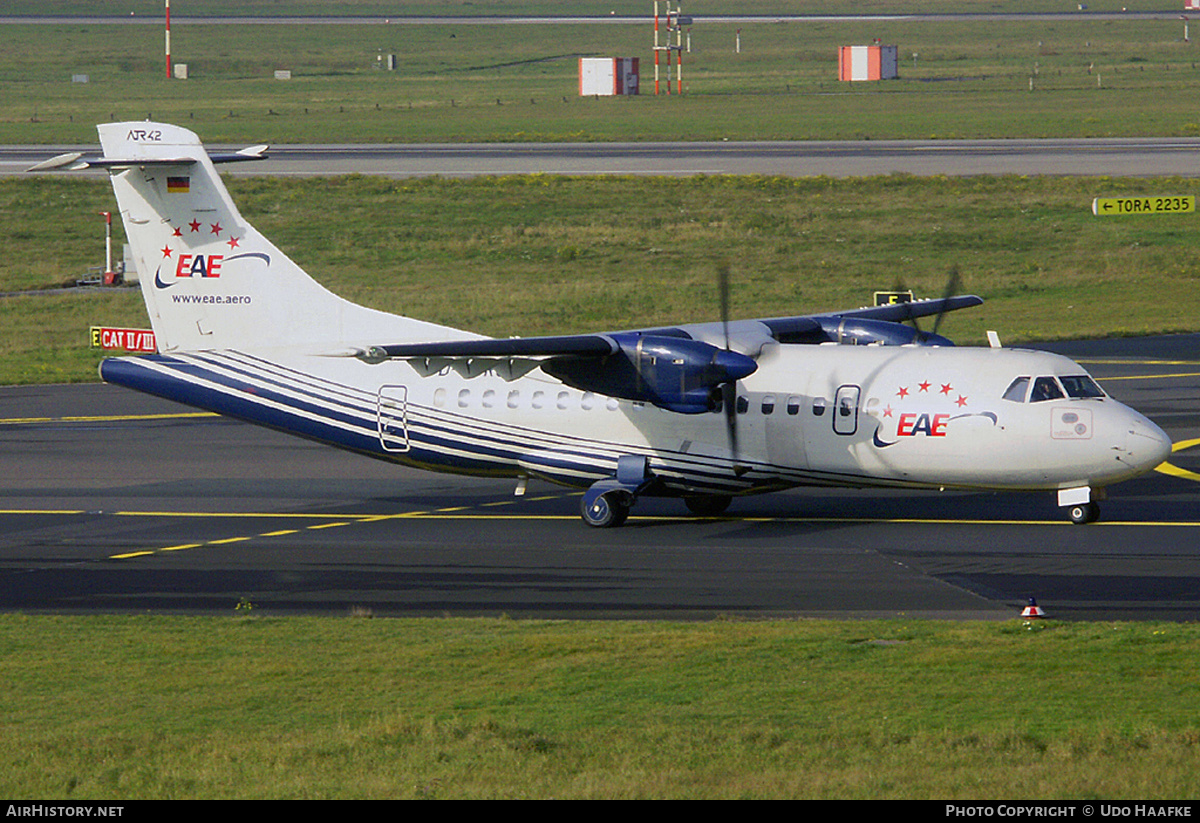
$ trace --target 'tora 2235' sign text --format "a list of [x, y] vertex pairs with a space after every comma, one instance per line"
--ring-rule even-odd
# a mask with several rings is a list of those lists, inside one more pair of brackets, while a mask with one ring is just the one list
[[1195, 213], [1195, 196], [1139, 196], [1137, 197], [1122, 197], [1094, 198], [1092, 206], [1093, 214], [1097, 216], [1111, 216]]

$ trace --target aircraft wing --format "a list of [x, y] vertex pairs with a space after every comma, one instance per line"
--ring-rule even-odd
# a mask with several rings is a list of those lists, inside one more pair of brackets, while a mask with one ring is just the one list
[[666, 330], [666, 333], [638, 332], [507, 339], [479, 339], [412, 344], [374, 346], [356, 353], [359, 358], [371, 364], [391, 359], [407, 359], [421, 374], [432, 374], [443, 369], [454, 370], [468, 378], [491, 372], [511, 381], [537, 368], [575, 388], [630, 400], [646, 402], [672, 411], [694, 414], [713, 410], [720, 403], [721, 387], [753, 373], [758, 368], [753, 358]]
[[537, 368], [575, 388], [630, 400], [641, 401], [682, 413], [703, 413], [721, 405], [724, 388], [753, 373], [764, 344], [814, 344], [824, 343], [953, 345], [949, 340], [905, 325], [901, 322], [982, 304], [977, 296], [960, 296], [856, 309], [832, 314], [707, 323], [597, 334], [376, 345], [354, 353], [368, 364], [402, 358], [424, 375], [450, 369], [470, 378], [489, 372], [513, 381]]
[[940, 315], [950, 311], [977, 306], [983, 303], [982, 298], [974, 295], [957, 295], [951, 297], [895, 303], [861, 308], [837, 313], [842, 316], [851, 317], [866, 318], [896, 322], [908, 321], [916, 318]]
[[[938, 323], [934, 324], [934, 333], [924, 332], [914, 325], [917, 318], [930, 317], [940, 318], [948, 312], [981, 305], [984, 300], [976, 295], [957, 295], [947, 297], [873, 306], [819, 315], [765, 319], [760, 322], [768, 328], [776, 342], [817, 344], [829, 342], [869, 345], [923, 345], [952, 346], [953, 342], [936, 334]], [[913, 322], [914, 326], [906, 326], [906, 322]]]
[[374, 346], [364, 352], [361, 359], [406, 359], [432, 357], [468, 358], [473, 357], [496, 358], [516, 357], [542, 359], [571, 356], [580, 357], [591, 357], [615, 354], [621, 347], [610, 334], [581, 335], [522, 338], [487, 338], [427, 343]]

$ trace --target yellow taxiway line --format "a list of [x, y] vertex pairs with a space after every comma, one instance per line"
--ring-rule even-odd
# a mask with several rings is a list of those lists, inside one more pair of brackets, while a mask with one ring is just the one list
[[[458, 520], [551, 522], [556, 521], [577, 521], [576, 514], [507, 514], [495, 512], [470, 511], [471, 507], [449, 507], [444, 509], [421, 510], [384, 515], [350, 515], [343, 513], [308, 514], [223, 512], [119, 511], [106, 513], [110, 516], [156, 518], [188, 517], [195, 518], [247, 518], [282, 519], [305, 518], [332, 522], [320, 522], [300, 528], [281, 529], [109, 555], [109, 560], [130, 560], [174, 552], [225, 546], [299, 534], [305, 531], [317, 531], [391, 520]], [[978, 525], [1001, 526], [1073, 526], [1066, 520], [907, 518], [872, 518], [781, 516], [724, 516], [708, 517], [651, 515], [630, 517], [644, 524], [694, 522], [837, 524], [850, 525]], [[1090, 526], [1105, 528], [1123, 527], [1176, 528], [1200, 528], [1200, 521], [1103, 521]], [[0, 514], [32, 515], [97, 514], [96, 511], [26, 510], [0, 510]]]
[[[1179, 468], [1168, 462], [1164, 462], [1154, 470], [1160, 473], [1184, 479], [1200, 482], [1200, 474], [1187, 470]], [[1200, 438], [1182, 441], [1172, 444], [1172, 454], [1200, 445]]]
[[0, 418], [0, 425], [44, 424], [49, 423], [87, 423], [185, 419], [196, 418], [215, 418], [221, 416], [211, 412], [191, 412], [189, 413], [170, 413], [131, 415], [75, 416], [52, 417]]

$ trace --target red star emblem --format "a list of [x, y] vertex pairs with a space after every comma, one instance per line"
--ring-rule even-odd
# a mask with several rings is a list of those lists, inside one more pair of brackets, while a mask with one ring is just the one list
[[900, 398], [905, 398], [909, 394], [907, 387], [901, 387], [897, 393]]
[[952, 391], [952, 384], [942, 384], [941, 386], [940, 393], [947, 395]]
[[962, 407], [967, 404], [967, 398], [959, 394], [956, 404], [957, 406]]
[[219, 235], [222, 229], [219, 223], [211, 224], [211, 233]]
[[883, 417], [893, 417], [893, 409], [889, 404], [883, 411]]
[[231, 249], [237, 248], [239, 244], [239, 239], [235, 237], [231, 237], [227, 242]]
[[919, 384], [919, 390], [922, 392], [928, 392], [929, 388], [931, 384], [927, 381], [924, 381]]
[[194, 220], [189, 223], [190, 231], [194, 233], [199, 231], [201, 225], [199, 221]]
[[163, 246], [165, 247], [161, 250], [164, 258], [170, 257], [172, 253], [171, 247], [167, 246]]
[[180, 227], [175, 227], [173, 231], [173, 236], [176, 237], [180, 237], [182, 236], [182, 232]]

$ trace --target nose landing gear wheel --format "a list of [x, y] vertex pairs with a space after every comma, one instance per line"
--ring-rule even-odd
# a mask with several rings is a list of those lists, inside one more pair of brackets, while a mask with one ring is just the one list
[[1100, 510], [1098, 503], [1094, 502], [1072, 506], [1069, 510], [1069, 516], [1073, 524], [1081, 525], [1095, 522], [1099, 518]]

